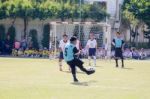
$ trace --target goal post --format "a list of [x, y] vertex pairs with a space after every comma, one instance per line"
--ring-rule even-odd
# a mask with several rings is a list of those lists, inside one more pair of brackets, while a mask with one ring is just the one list
[[49, 23], [51, 27], [50, 32], [50, 40], [49, 45], [50, 43], [49, 47], [51, 51], [51, 48], [54, 52], [54, 56], [55, 58], [57, 54], [58, 44], [58, 40], [59, 42], [62, 38], [62, 36], [65, 32], [67, 34], [69, 38], [75, 34], [77, 35], [80, 40], [80, 41], [82, 45], [82, 47], [85, 47], [85, 45], [87, 41], [89, 38], [89, 33], [94, 33], [98, 43], [98, 46], [101, 47], [104, 45], [107, 46], [107, 58], [108, 56], [110, 59], [111, 54], [111, 25], [107, 24], [108, 23], [90, 22], [51, 22]]

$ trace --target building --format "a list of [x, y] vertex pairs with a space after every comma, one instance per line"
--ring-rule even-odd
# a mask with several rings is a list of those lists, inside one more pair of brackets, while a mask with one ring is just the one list
[[[120, 19], [121, 6], [123, 2], [123, 0], [85, 0], [85, 2], [90, 3], [99, 2], [101, 3], [105, 3], [106, 7], [106, 12], [110, 14], [110, 18], [106, 20], [106, 22], [105, 23], [110, 25], [111, 27], [111, 38], [113, 38], [115, 34], [116, 30], [117, 32], [120, 26], [121, 18]], [[31, 20], [28, 20], [27, 31], [27, 40], [29, 37], [29, 31], [33, 29], [36, 29], [37, 31], [38, 41], [41, 47], [41, 42], [43, 38], [43, 27], [45, 24], [49, 24], [52, 20], [48, 19], [43, 21], [38, 19], [33, 20], [29, 19]], [[14, 25], [16, 29], [16, 39], [20, 41], [24, 33], [24, 23], [22, 19], [17, 18], [14, 24]], [[61, 37], [65, 31], [68, 34], [73, 33], [73, 31], [75, 27], [70, 27], [69, 30], [67, 25], [62, 25], [64, 26], [58, 26], [57, 29], [59, 30], [57, 34], [58, 34], [57, 37], [58, 40], [62, 38]], [[0, 20], [0, 24], [3, 24], [5, 26], [6, 32], [6, 34], [8, 29], [11, 25], [13, 20], [11, 19], [2, 19], [4, 20]], [[137, 41], [140, 42], [147, 41], [141, 33]], [[97, 26], [94, 26], [95, 30], [93, 28], [93, 30], [98, 32], [102, 34], [102, 33], [101, 32], [106, 30], [108, 29], [99, 29], [99, 31]], [[90, 30], [91, 27], [87, 28], [87, 27], [82, 31], [88, 35], [88, 34], [92, 29]], [[127, 41], [128, 41], [130, 37], [129, 35], [129, 31], [127, 30], [124, 36]], [[99, 41], [104, 41], [99, 44], [103, 43], [104, 45], [105, 41], [103, 35], [101, 35], [101, 37], [99, 38], [103, 39]], [[139, 30], [140, 33], [141, 29], [141, 27]], [[86, 36], [87, 39], [89, 37], [87, 36]]]

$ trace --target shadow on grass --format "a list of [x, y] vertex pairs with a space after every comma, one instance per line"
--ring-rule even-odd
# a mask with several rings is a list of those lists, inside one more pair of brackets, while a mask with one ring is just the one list
[[[77, 74], [85, 74], [85, 73], [80, 71], [76, 71]], [[60, 71], [66, 73], [71, 73], [71, 71]]]
[[91, 81], [85, 82], [74, 82], [70, 83], [73, 85], [82, 86], [88, 86], [93, 83], [96, 83], [98, 81], [92, 80]]
[[129, 68], [125, 67], [123, 69], [129, 70], [133, 70], [133, 68]]
[[69, 71], [60, 71], [66, 73], [71, 73], [71, 71], [67, 70]]

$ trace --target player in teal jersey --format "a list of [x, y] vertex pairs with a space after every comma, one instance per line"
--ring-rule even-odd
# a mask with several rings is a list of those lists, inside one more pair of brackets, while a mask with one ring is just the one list
[[121, 58], [122, 62], [122, 68], [124, 68], [124, 60], [123, 56], [124, 46], [125, 44], [121, 37], [121, 35], [118, 31], [116, 34], [116, 38], [114, 38], [112, 44], [115, 48], [115, 55], [116, 67], [118, 67], [118, 59]]
[[71, 69], [71, 70], [73, 77], [74, 82], [78, 82], [78, 79], [76, 77], [76, 67], [75, 69], [76, 65], [81, 70], [87, 74], [89, 75], [94, 73], [96, 71], [94, 70], [88, 70], [83, 67], [83, 63], [78, 57], [80, 53], [79, 49], [78, 51], [76, 47], [77, 38], [74, 36], [72, 38], [71, 36], [70, 43], [68, 43], [65, 47], [64, 55], [64, 59], [70, 67]]

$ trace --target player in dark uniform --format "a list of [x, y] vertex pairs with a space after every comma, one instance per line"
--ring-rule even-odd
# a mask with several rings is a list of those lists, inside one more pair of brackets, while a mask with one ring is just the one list
[[124, 60], [123, 56], [124, 46], [125, 44], [121, 37], [121, 35], [118, 31], [116, 34], [116, 38], [114, 38], [112, 44], [115, 48], [115, 55], [116, 67], [118, 67], [118, 59], [120, 58], [122, 61], [122, 68], [124, 68]]
[[70, 42], [71, 43], [69, 43], [65, 46], [65, 50], [63, 54], [64, 54], [64, 58], [68, 65], [70, 66], [73, 77], [74, 82], [78, 82], [78, 79], [76, 77], [76, 69], [75, 68], [76, 66], [80, 68], [80, 70], [81, 70], [87, 74], [89, 75], [95, 72], [95, 70], [88, 70], [83, 67], [83, 63], [78, 57], [78, 56], [80, 53], [79, 49], [78, 51], [76, 47], [77, 39], [77, 38], [73, 36], [72, 38], [71, 36]]

